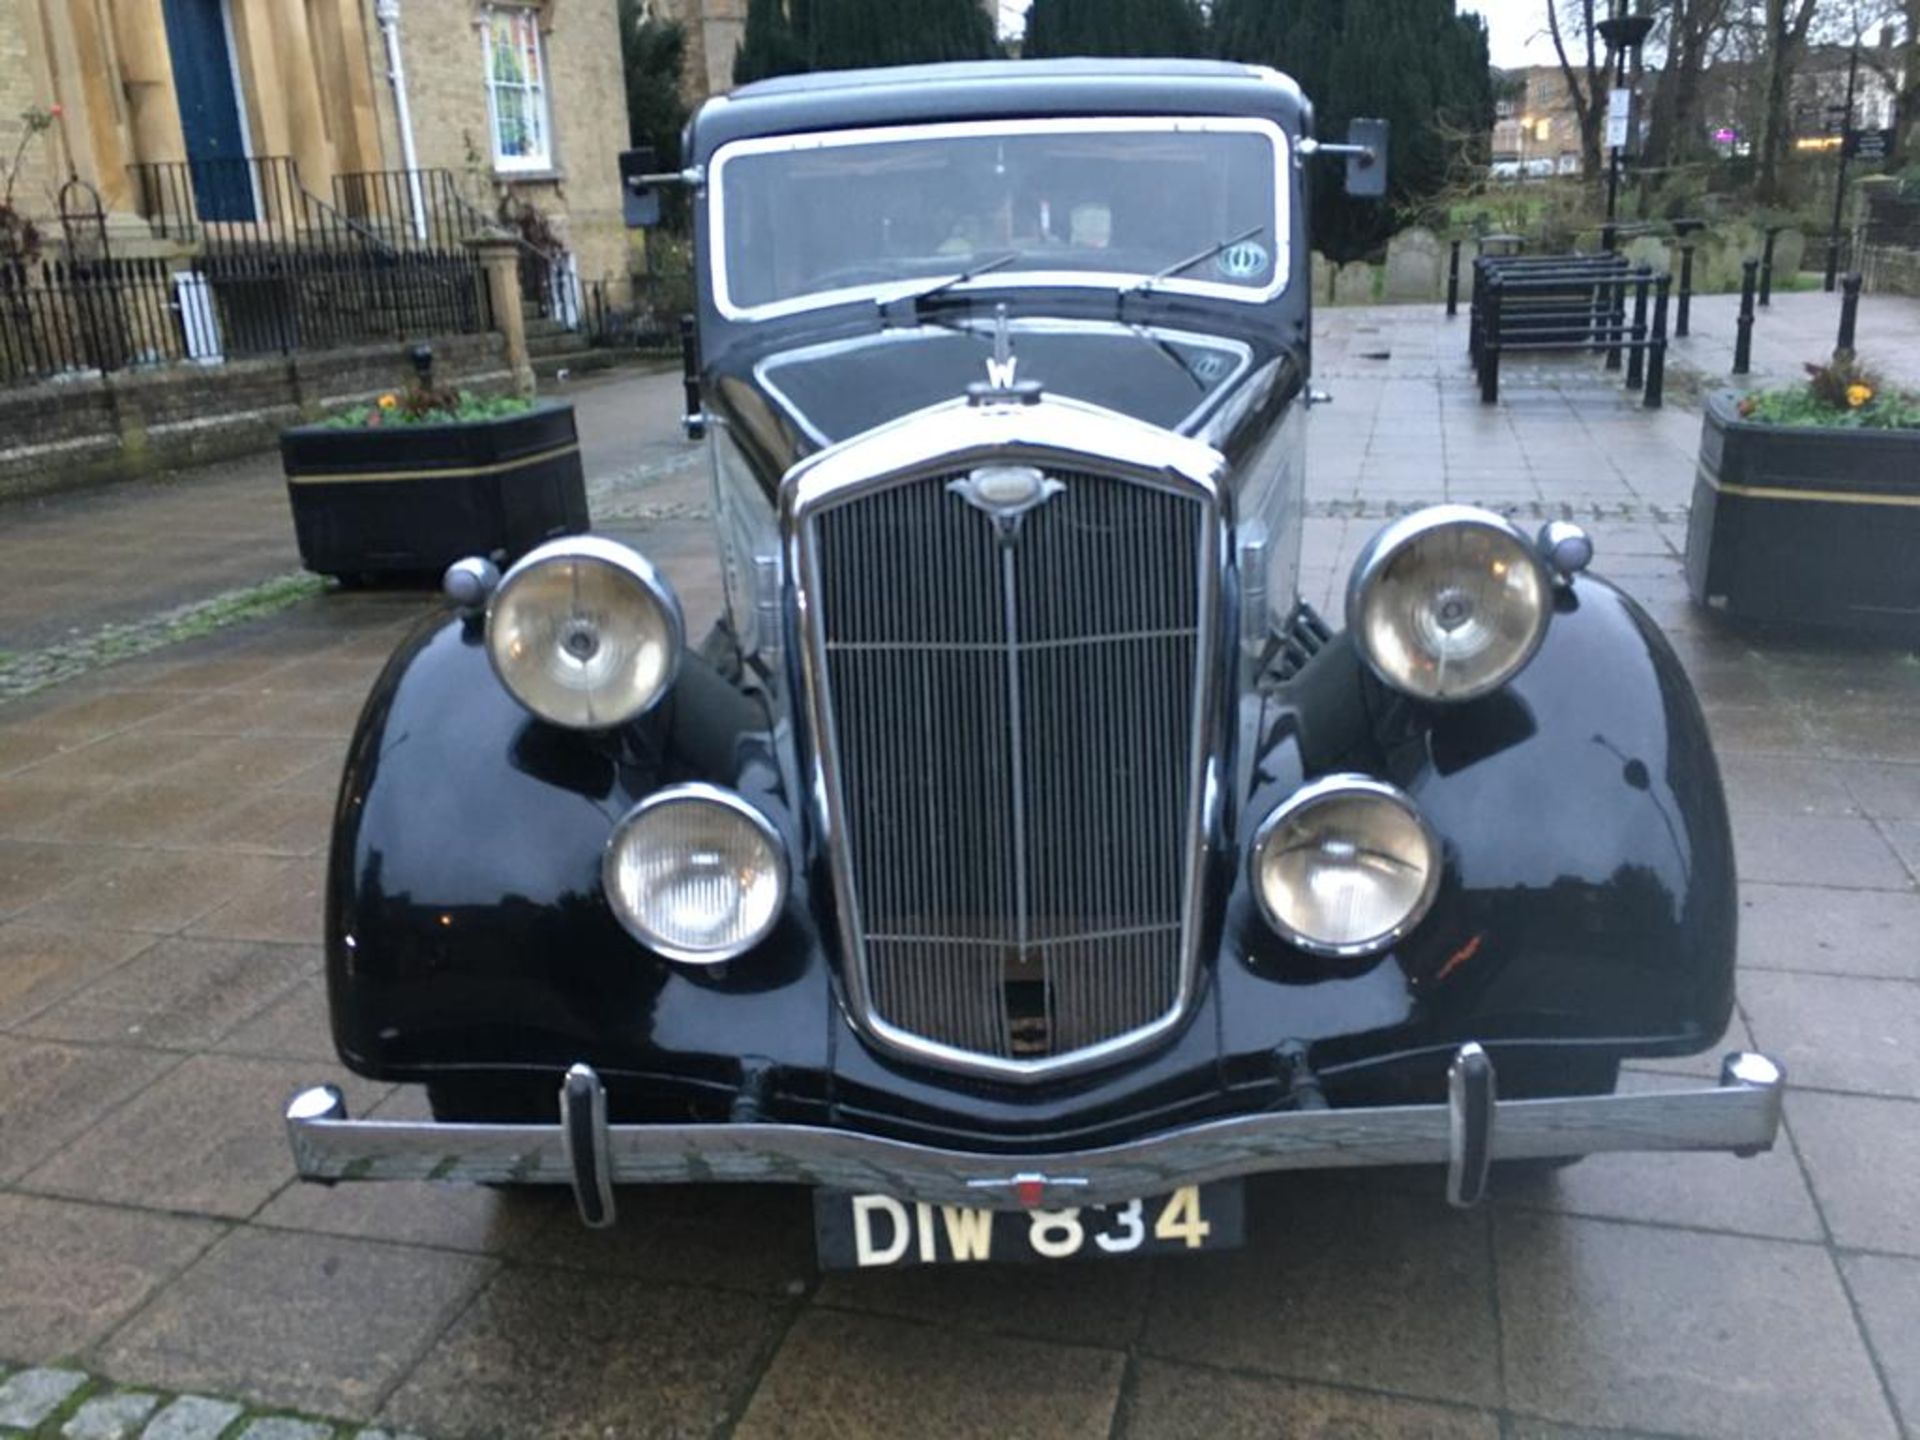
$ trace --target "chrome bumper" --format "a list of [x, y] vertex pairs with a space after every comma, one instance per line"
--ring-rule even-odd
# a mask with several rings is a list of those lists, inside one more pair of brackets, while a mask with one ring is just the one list
[[602, 1083], [589, 1067], [575, 1066], [561, 1087], [556, 1125], [490, 1125], [348, 1119], [341, 1093], [331, 1085], [304, 1090], [287, 1105], [286, 1122], [300, 1176], [318, 1181], [447, 1179], [480, 1182], [571, 1184], [588, 1224], [611, 1224], [614, 1184], [710, 1182], [793, 1183], [947, 1204], [1002, 1208], [1096, 1204], [1161, 1193], [1182, 1185], [1272, 1170], [1422, 1164], [1447, 1165], [1449, 1200], [1467, 1206], [1480, 1199], [1492, 1160], [1542, 1159], [1611, 1151], [1704, 1150], [1756, 1154], [1772, 1146], [1781, 1113], [1782, 1071], [1763, 1055], [1728, 1055], [1718, 1086], [1576, 1098], [1498, 1100], [1492, 1063], [1478, 1045], [1467, 1045], [1455, 1057], [1446, 1104], [1349, 1109], [1311, 1108], [1215, 1120], [1092, 1151], [1007, 1155], [964, 1152], [818, 1127], [769, 1123], [609, 1125]]

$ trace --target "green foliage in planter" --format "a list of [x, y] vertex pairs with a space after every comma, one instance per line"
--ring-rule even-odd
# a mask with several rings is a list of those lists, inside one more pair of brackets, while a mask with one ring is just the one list
[[1802, 385], [1757, 392], [1743, 397], [1736, 406], [1741, 418], [1763, 424], [1861, 429], [1920, 429], [1920, 394], [1884, 386], [1876, 375], [1864, 368], [1851, 350], [1840, 350], [1827, 365], [1806, 364], [1809, 380]]
[[419, 426], [466, 423], [501, 419], [525, 414], [534, 408], [534, 400], [516, 395], [489, 396], [448, 389], [427, 389], [418, 387], [406, 392], [387, 392], [372, 403], [355, 406], [318, 422], [327, 428], [378, 428], [384, 426]]

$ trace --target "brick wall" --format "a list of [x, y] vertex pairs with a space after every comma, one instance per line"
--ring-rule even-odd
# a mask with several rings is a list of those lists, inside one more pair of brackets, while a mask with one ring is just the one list
[[[200, 367], [186, 364], [80, 380], [26, 385], [0, 390], [0, 498], [39, 493], [209, 462], [275, 446], [281, 429], [409, 383], [414, 373], [402, 347], [384, 345]], [[433, 341], [437, 376], [489, 394], [512, 389], [499, 336], [453, 336]]]
[[[539, 8], [545, 24], [544, 45], [556, 172], [550, 177], [513, 179], [517, 192], [557, 221], [577, 259], [583, 280], [610, 278], [623, 285], [628, 272], [628, 239], [622, 218], [616, 156], [628, 145], [623, 75], [614, 0], [548, 0]], [[470, 201], [492, 211], [501, 187], [491, 168], [482, 52], [475, 0], [409, 0], [402, 10], [402, 42], [419, 164], [453, 171]], [[383, 61], [376, 61], [384, 129], [394, 137], [388, 153], [399, 155]]]
[[[0, 0], [0, 163], [10, 162], [22, 135], [21, 114], [29, 108], [46, 109], [53, 101], [40, 64], [31, 54], [25, 12], [39, 0]], [[53, 196], [61, 171], [58, 161], [59, 134], [57, 130], [44, 135], [27, 150], [14, 202], [36, 218], [54, 212]]]

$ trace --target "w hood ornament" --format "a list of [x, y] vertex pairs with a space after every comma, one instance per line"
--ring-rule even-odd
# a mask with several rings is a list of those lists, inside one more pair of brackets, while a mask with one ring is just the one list
[[1003, 302], [996, 307], [993, 354], [986, 361], [987, 380], [983, 383], [976, 382], [967, 386], [970, 405], [1038, 404], [1043, 388], [1038, 381], [1020, 381], [1016, 378], [1017, 358], [1012, 351], [1008, 308]]

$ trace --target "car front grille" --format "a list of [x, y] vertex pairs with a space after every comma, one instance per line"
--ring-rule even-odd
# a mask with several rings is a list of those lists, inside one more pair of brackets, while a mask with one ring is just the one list
[[840, 894], [867, 1016], [907, 1039], [1029, 1070], [1172, 1019], [1186, 992], [1189, 908], [1197, 852], [1204, 676], [1211, 621], [1211, 501], [1161, 485], [1083, 472], [1050, 472], [1063, 488], [1014, 521], [975, 507], [944, 473], [827, 501], [810, 518], [814, 591], [805, 607], [831, 802], [841, 828]]

